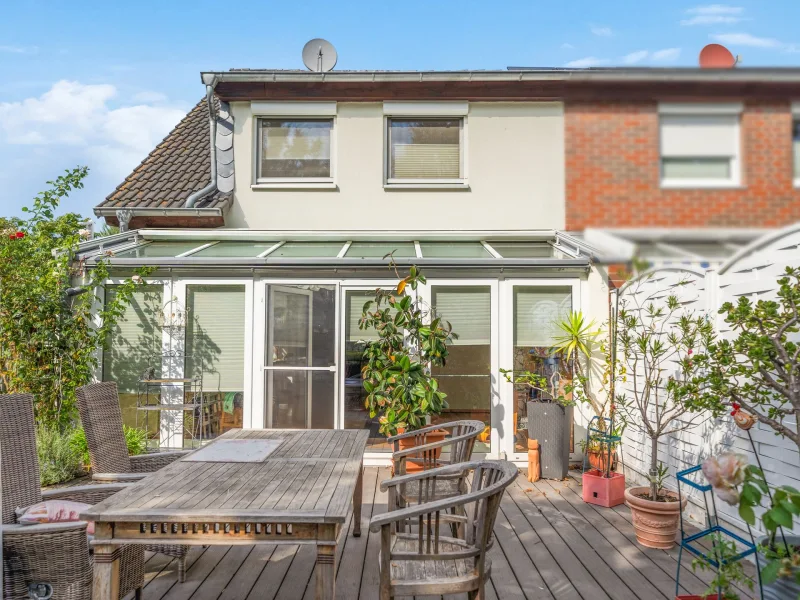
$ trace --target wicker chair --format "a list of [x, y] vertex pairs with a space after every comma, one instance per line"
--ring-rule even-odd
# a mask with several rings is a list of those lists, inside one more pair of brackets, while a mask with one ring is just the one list
[[[485, 423], [475, 420], [463, 420], [434, 425], [388, 438], [388, 442], [393, 445], [392, 459], [394, 476], [404, 476], [410, 462], [423, 471], [442, 466], [464, 463], [471, 460], [474, 445], [478, 436], [485, 428]], [[463, 472], [456, 471], [453, 476], [436, 478], [430, 499], [435, 500], [455, 497], [466, 492], [467, 486]], [[401, 509], [418, 501], [419, 491], [419, 480], [410, 480], [397, 489], [394, 502], [389, 503], [389, 511]], [[429, 441], [430, 433], [445, 430], [449, 436], [443, 440], [433, 442]], [[400, 440], [414, 438], [415, 446], [405, 450], [400, 450]], [[445, 448], [449, 448], [449, 457], [445, 460], [439, 455]]]
[[[53, 598], [76, 600], [91, 600], [93, 563], [87, 539], [86, 522], [21, 525], [17, 524], [16, 509], [30, 506], [44, 500], [66, 500], [94, 504], [127, 487], [121, 484], [78, 486], [45, 491], [40, 489], [40, 472], [36, 448], [33, 406], [33, 396], [28, 394], [0, 395], [0, 476], [2, 490], [3, 597], [7, 599], [29, 599], [29, 585], [47, 583], [53, 587]], [[144, 549], [140, 546], [123, 546], [120, 561], [120, 590], [123, 595], [135, 590], [139, 598], [144, 578]]]
[[[129, 482], [139, 480], [190, 453], [191, 451], [160, 452], [134, 456], [129, 456], [124, 435], [121, 410], [116, 383], [111, 381], [84, 386], [77, 389], [78, 407], [88, 446], [94, 482]], [[182, 583], [185, 579], [185, 558], [190, 546], [180, 545], [148, 545], [144, 547], [149, 551], [161, 553], [176, 558], [178, 565], [178, 580]]]
[[[484, 586], [491, 573], [491, 560], [485, 555], [492, 542], [492, 530], [503, 493], [518, 475], [517, 467], [506, 461], [473, 461], [429, 470], [414, 474], [396, 477], [381, 483], [381, 491], [388, 490], [390, 505], [400, 486], [415, 482], [420, 492], [417, 505], [374, 517], [370, 524], [370, 532], [381, 532], [380, 574], [380, 600], [385, 600], [397, 596], [441, 595], [467, 593], [470, 600], [485, 599]], [[448, 499], [430, 500], [436, 481], [442, 477], [462, 476], [472, 471], [472, 480], [469, 490], [463, 495]], [[441, 535], [441, 526], [458, 521], [465, 535], [449, 537]], [[415, 520], [418, 531], [413, 534], [396, 531], [396, 524]]]

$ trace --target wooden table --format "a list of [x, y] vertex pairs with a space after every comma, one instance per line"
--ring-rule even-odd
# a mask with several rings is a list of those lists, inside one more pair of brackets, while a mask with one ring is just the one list
[[[334, 599], [336, 545], [338, 536], [348, 517], [351, 499], [353, 503], [354, 535], [360, 536], [363, 456], [369, 434], [368, 430], [231, 430], [199, 451], [164, 468], [87, 510], [80, 518], [95, 522], [93, 598], [97, 600], [119, 600], [119, 547], [123, 544], [161, 544], [216, 545], [285, 543], [290, 544], [316, 544], [316, 598]], [[215, 459], [207, 453], [222, 440], [280, 440], [270, 455], [255, 462], [236, 462], [218, 452], [218, 462], [195, 462], [191, 457]]]

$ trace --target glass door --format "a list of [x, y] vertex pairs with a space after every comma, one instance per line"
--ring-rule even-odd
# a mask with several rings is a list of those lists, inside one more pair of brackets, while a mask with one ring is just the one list
[[336, 402], [335, 378], [336, 318], [336, 301], [335, 286], [307, 284], [303, 285], [267, 285], [267, 304], [265, 362], [265, 426], [271, 428], [333, 428]]

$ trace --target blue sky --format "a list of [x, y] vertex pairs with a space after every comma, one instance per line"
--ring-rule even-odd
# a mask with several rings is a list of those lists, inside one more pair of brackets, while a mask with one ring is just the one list
[[598, 0], [485, 2], [467, 0], [383, 2], [192, 0], [129, 1], [5, 0], [0, 21], [0, 70], [4, 79], [0, 93], [0, 215], [16, 214], [51, 179], [67, 168], [83, 163], [92, 169], [85, 189], [70, 197], [65, 208], [87, 215], [144, 157], [203, 94], [198, 72], [239, 67], [302, 68], [300, 53], [304, 43], [312, 37], [326, 37], [337, 47], [341, 69], [503, 69], [507, 66], [694, 66], [701, 46], [714, 41], [724, 43], [748, 65], [800, 65], [800, 2], [789, 0], [742, 1], [725, 4], [661, 1]]

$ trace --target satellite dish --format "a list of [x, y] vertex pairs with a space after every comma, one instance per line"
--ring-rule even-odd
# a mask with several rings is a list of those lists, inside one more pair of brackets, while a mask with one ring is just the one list
[[336, 64], [337, 60], [337, 53], [333, 45], [326, 40], [319, 38], [315, 38], [306, 43], [301, 54], [305, 65], [310, 71], [321, 72], [326, 72], [332, 70]]
[[701, 68], [730, 68], [734, 67], [737, 61], [729, 50], [725, 47], [719, 44], [707, 44], [701, 51], [699, 57], [699, 63]]

